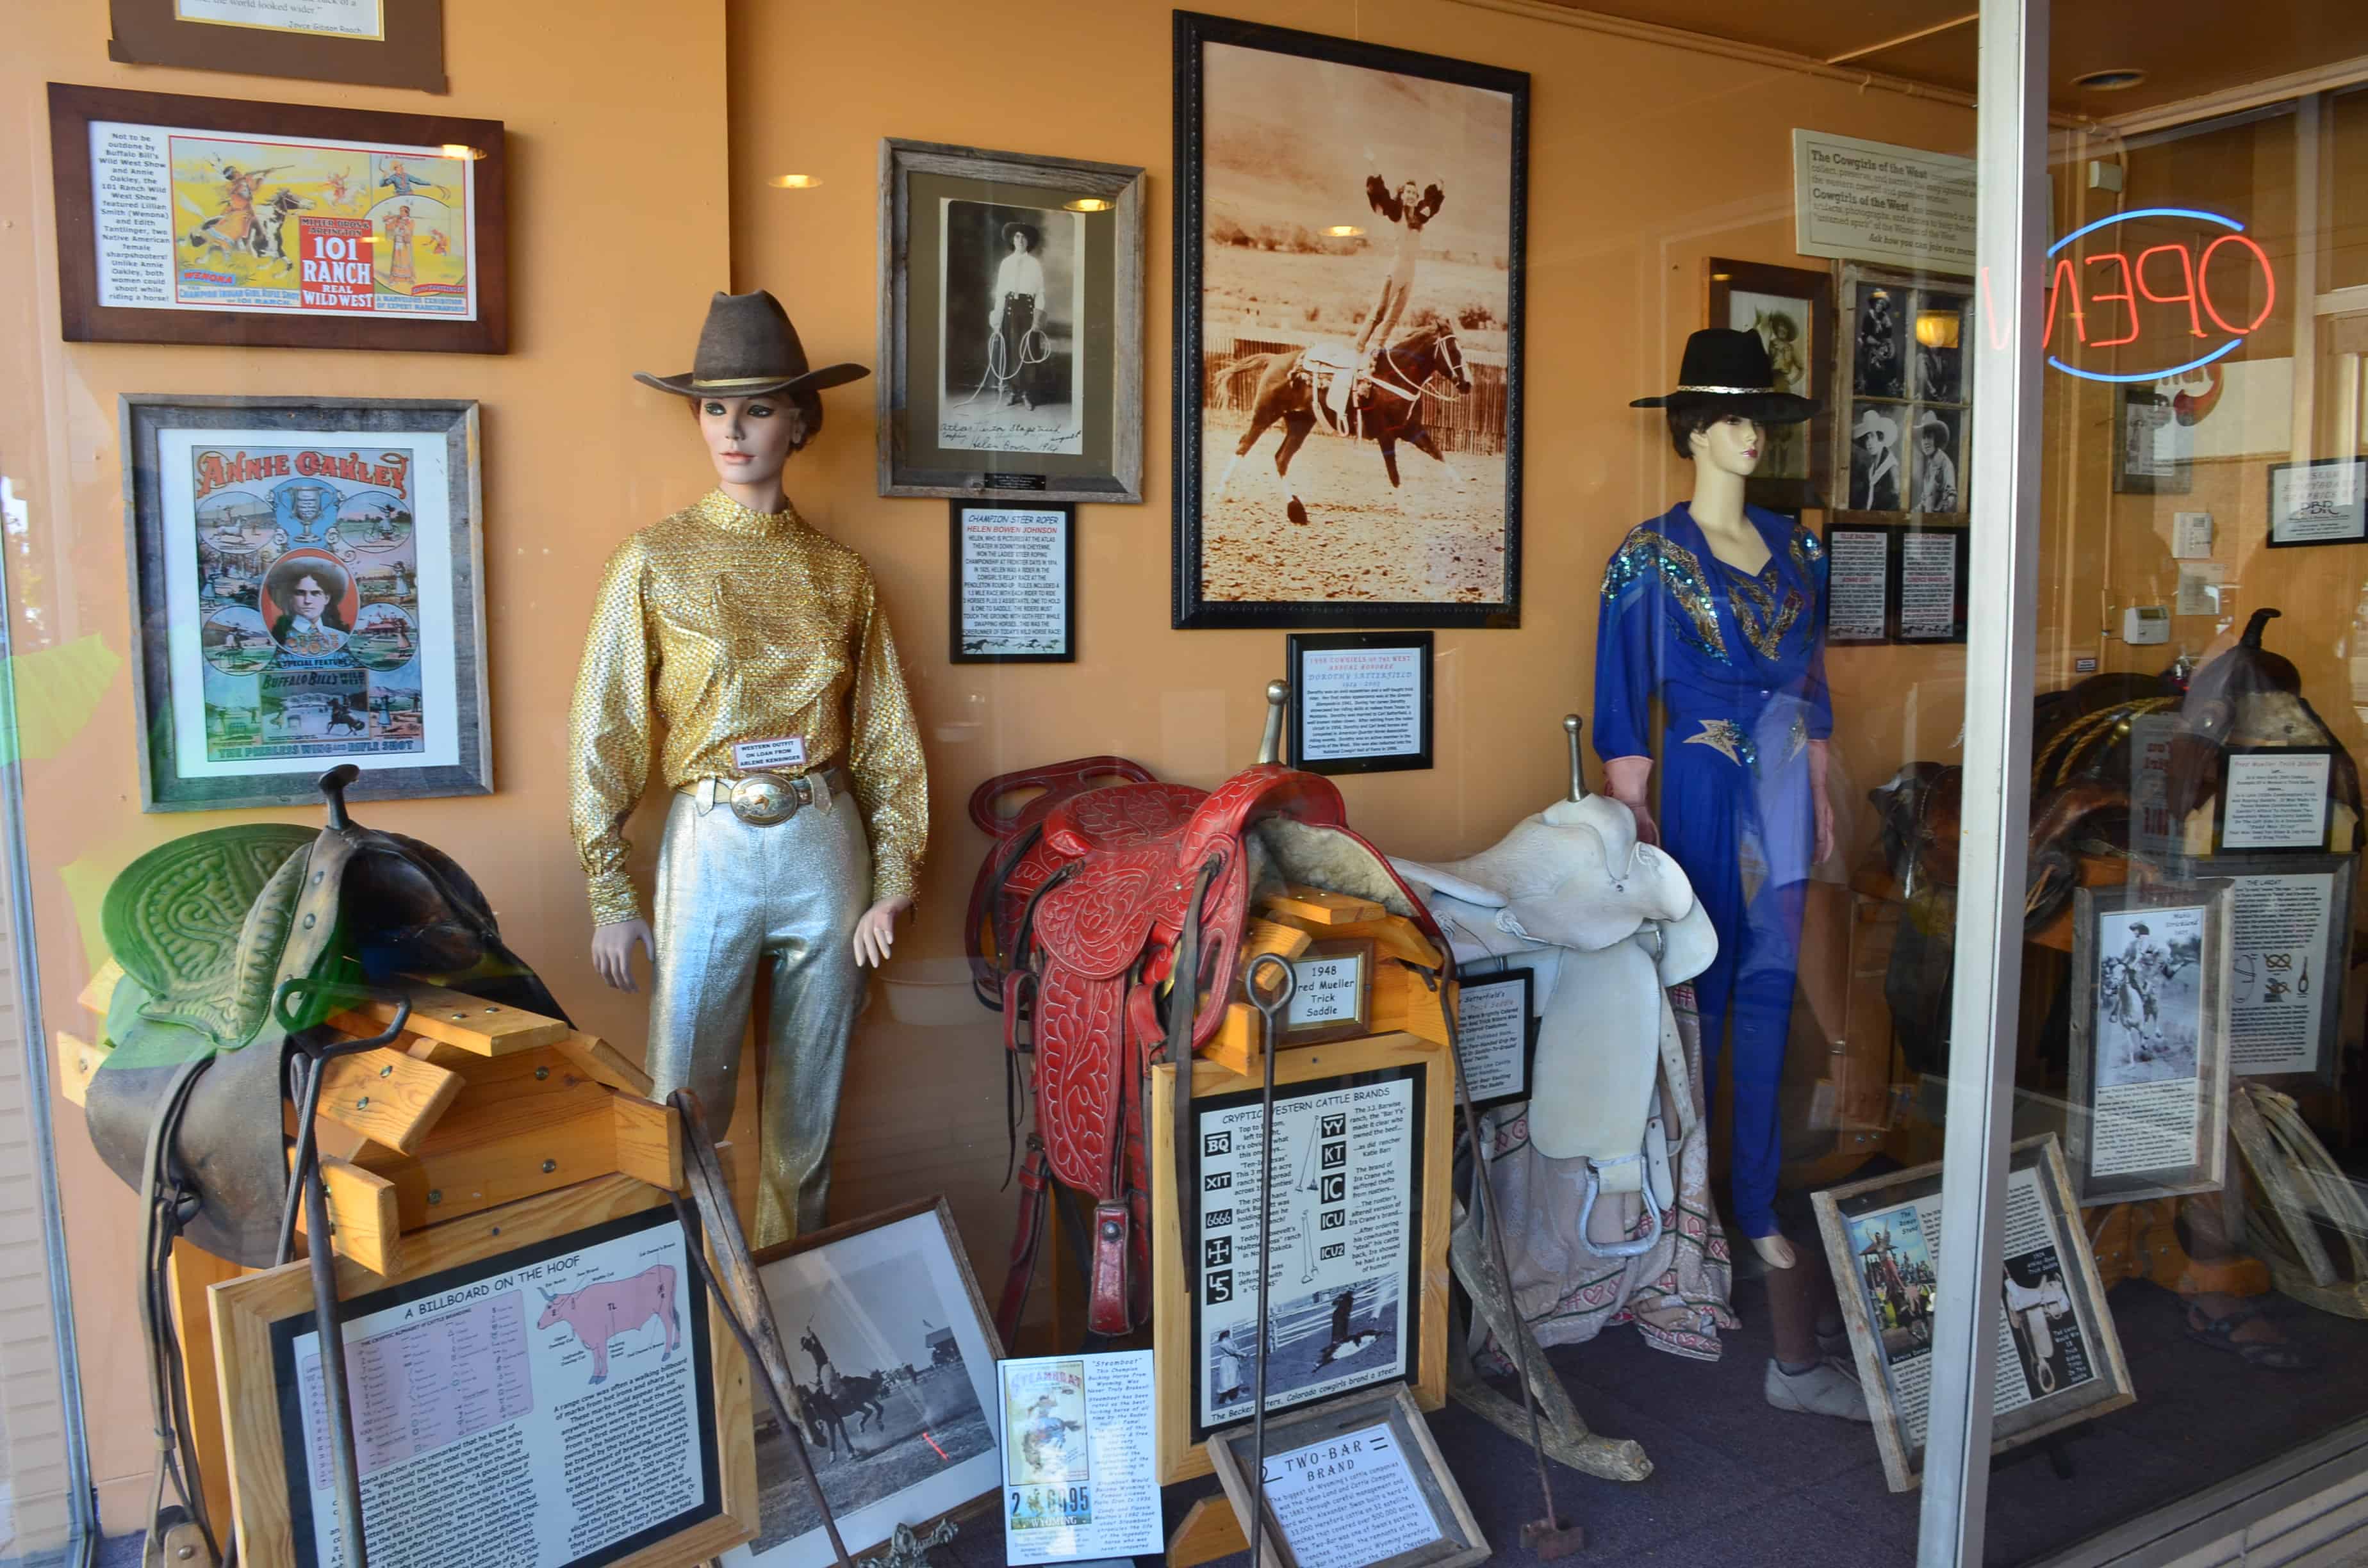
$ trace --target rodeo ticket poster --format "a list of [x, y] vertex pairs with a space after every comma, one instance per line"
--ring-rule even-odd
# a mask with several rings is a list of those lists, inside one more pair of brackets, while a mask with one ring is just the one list
[[348, 442], [334, 447], [197, 446], [189, 452], [192, 508], [188, 539], [195, 554], [204, 713], [204, 759], [215, 764], [275, 759], [332, 759], [425, 752], [427, 715], [423, 709], [420, 574], [414, 449]]

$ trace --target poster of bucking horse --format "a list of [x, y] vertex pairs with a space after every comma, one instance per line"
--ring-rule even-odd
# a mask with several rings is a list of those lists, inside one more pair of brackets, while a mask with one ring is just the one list
[[1180, 11], [1176, 15], [1178, 346], [1174, 618], [1177, 627], [1517, 626], [1528, 77], [1524, 73]]

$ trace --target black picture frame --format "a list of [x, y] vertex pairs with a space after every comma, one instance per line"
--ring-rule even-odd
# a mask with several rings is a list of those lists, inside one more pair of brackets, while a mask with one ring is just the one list
[[2134, 472], [2130, 460], [2134, 426], [2146, 409], [2162, 407], [2162, 400], [2150, 390], [2125, 384], [2114, 385], [2112, 482], [2114, 494], [2187, 494], [2192, 490], [2192, 457], [2176, 459], [2169, 475]]
[[[2211, 842], [2214, 856], [2238, 854], [2285, 858], [2328, 854], [2327, 835], [2331, 822], [2336, 772], [2332, 760], [2336, 748], [2330, 744], [2274, 746], [2225, 744], [2220, 751]], [[2320, 756], [2328, 758], [2327, 783], [2321, 798], [2317, 837], [2306, 844], [2281, 845], [2226, 845], [2226, 838], [2230, 784], [2237, 758], [2257, 756]]]
[[[1073, 664], [1076, 659], [1076, 506], [1069, 503], [1020, 504], [1003, 502], [986, 503], [957, 499], [949, 502], [949, 616], [948, 657], [952, 664]], [[989, 652], [985, 634], [974, 631], [965, 618], [965, 583], [971, 561], [966, 548], [970, 536], [967, 525], [972, 518], [998, 515], [1019, 518], [1058, 517], [1061, 537], [1057, 547], [1061, 564], [1060, 606], [1061, 632], [1057, 648], [1018, 652]]]
[[[1292, 633], [1286, 640], [1286, 673], [1291, 706], [1288, 732], [1288, 761], [1294, 769], [1326, 775], [1338, 775], [1429, 769], [1434, 766], [1434, 634], [1426, 631], [1410, 632]], [[1305, 669], [1307, 654], [1338, 652], [1390, 652], [1417, 651], [1419, 744], [1417, 751], [1309, 757], [1305, 749], [1310, 694]]]
[[[2305, 548], [2368, 542], [2368, 457], [2331, 457], [2269, 464], [2266, 482], [2268, 499], [2268, 545], [2271, 548]], [[2280, 490], [2285, 476], [2298, 470], [2306, 472], [2347, 465], [2352, 470], [2348, 516], [2341, 533], [2329, 532], [2324, 537], [2281, 537], [2282, 530], [2289, 529], [2297, 518], [2282, 510]]]
[[[1970, 529], [1963, 526], [1926, 527], [1911, 524], [1893, 527], [1894, 540], [1886, 588], [1892, 642], [1903, 645], [1960, 643], [1967, 642], [1968, 619], [1967, 580], [1970, 563]], [[1946, 635], [1911, 634], [1907, 628], [1905, 596], [1908, 555], [1922, 540], [1948, 539], [1953, 551], [1953, 606], [1950, 629]]]
[[[2352, 908], [2360, 870], [2360, 855], [2236, 851], [2180, 860], [2176, 870], [2180, 877], [2225, 879], [2231, 885], [2234, 903], [2229, 944], [2229, 1078], [2249, 1080], [2289, 1094], [2335, 1084], [2344, 1020], [2349, 1015]], [[2245, 937], [2277, 931], [2279, 921], [2248, 922], [2245, 917], [2246, 881], [2258, 878], [2296, 879], [2328, 877], [2329, 907], [2322, 939], [2315, 949], [2302, 954], [2302, 964], [2281, 966], [2289, 983], [2319, 988], [2319, 1024], [2312, 1041], [2313, 1063], [2296, 1072], [2267, 1069], [2247, 1064], [2247, 1012], [2259, 996], [2267, 1002], [2266, 983], [2280, 972]]]
[[[1530, 77], [1523, 72], [1178, 9], [1174, 15], [1175, 271], [1173, 621], [1177, 629], [1393, 626], [1518, 628], [1520, 620], [1526, 200]], [[1503, 369], [1456, 350], [1467, 371], [1452, 415], [1429, 415], [1438, 443], [1472, 464], [1502, 462], [1501, 551], [1482, 598], [1252, 598], [1213, 597], [1204, 579], [1205, 553], [1213, 537], [1202, 516], [1207, 404], [1227, 371], [1258, 351], [1247, 338], [1214, 343], [1202, 317], [1210, 296], [1203, 238], [1211, 183], [1204, 161], [1208, 76], [1203, 51], [1215, 44], [1499, 93], [1509, 98]], [[1321, 234], [1297, 224], [1284, 241], [1294, 260], [1341, 254], [1365, 262], [1355, 287], [1372, 290], [1387, 267], [1378, 246], [1366, 246], [1360, 222], [1335, 222]], [[1374, 496], [1406, 494], [1385, 480], [1381, 460], [1358, 451], [1341, 467]], [[1433, 531], [1424, 550], [1450, 570], [1462, 563], [1449, 535]], [[1359, 191], [1343, 189], [1338, 216], [1370, 221]], [[1273, 472], [1274, 446], [1261, 441], [1248, 455], [1258, 470]], [[1293, 327], [1294, 345], [1276, 340], [1269, 351], [1288, 354], [1308, 347], [1315, 335]], [[1400, 445], [1395, 458], [1433, 469], [1432, 461]], [[1442, 308], [1435, 300], [1408, 310], [1408, 331], [1421, 312]], [[1297, 141], [1327, 147], [1338, 136], [1311, 134]], [[1323, 93], [1310, 93], [1305, 100], [1335, 111]], [[1436, 479], [1424, 472], [1404, 476], [1409, 485]], [[1253, 252], [1266, 246], [1246, 233], [1241, 244]], [[1292, 522], [1308, 512], [1293, 498]], [[1307, 426], [1322, 429], [1326, 421], [1310, 413]]]
[[[1530, 968], [1510, 968], [1481, 973], [1460, 966], [1458, 973], [1457, 1065], [1469, 1092], [1474, 1110], [1482, 1112], [1531, 1097], [1541, 1021], [1536, 1013], [1536, 972]], [[1508, 1087], [1497, 1088], [1494, 1075], [1475, 1072], [1470, 1058], [1471, 1026], [1461, 1010], [1474, 993], [1509, 990], [1515, 993], [1523, 1040], [1517, 1052], [1517, 1075]]]
[[[133, 393], [118, 400], [131, 626], [131, 672], [143, 812], [317, 804], [317, 778], [327, 767], [350, 760], [362, 769], [347, 798], [364, 801], [489, 794], [494, 790], [485, 616], [480, 414], [475, 402], [418, 399], [212, 396]], [[207, 595], [194, 585], [177, 600], [171, 585], [181, 562], [176, 541], [199, 551], [194, 525], [185, 542], [167, 514], [163, 454], [167, 437], [225, 431], [244, 448], [284, 434], [291, 450], [324, 449], [328, 458], [399, 437], [440, 454], [441, 491], [415, 484], [405, 527], [412, 542], [411, 591], [420, 618], [416, 655], [393, 668], [354, 658], [363, 670], [364, 727], [350, 750], [328, 745], [288, 756], [286, 768], [256, 774], [187, 772], [179, 760], [190, 711], [210, 730], [213, 705], [185, 691], [176, 703], [176, 677], [198, 678], [190, 653], [227, 676], [261, 671], [224, 667], [203, 651]], [[431, 753], [440, 744], [427, 674], [430, 658], [450, 659], [452, 762], [406, 767], [375, 765], [368, 714], [381, 684], [399, 691], [410, 668], [422, 744]], [[445, 596], [427, 597], [426, 546], [439, 515]], [[268, 728], [268, 701], [260, 693], [254, 721], [258, 745]], [[447, 653], [426, 615], [431, 606], [451, 634]], [[357, 552], [345, 566], [356, 582], [370, 574]], [[242, 663], [252, 631], [222, 656]], [[370, 618], [360, 616], [347, 642], [357, 650]], [[324, 743], [336, 727], [334, 706], [321, 736]], [[382, 684], [368, 678], [382, 670], [396, 677]], [[395, 730], [392, 708], [383, 727]], [[260, 619], [260, 594], [250, 614]]]
[[[1843, 647], [1887, 645], [1896, 640], [1899, 570], [1898, 529], [1895, 525], [1834, 520], [1827, 524], [1825, 540], [1828, 576], [1825, 636], [1827, 646]], [[1881, 596], [1883, 599], [1878, 628], [1870, 634], [1837, 631], [1833, 613], [1832, 577], [1841, 538], [1868, 538], [1876, 541], [1883, 552]]]
[[[1748, 503], [1790, 515], [1831, 505], [1820, 491], [1820, 480], [1830, 471], [1833, 422], [1831, 390], [1835, 332], [1834, 281], [1831, 270], [1794, 267], [1712, 256], [1705, 261], [1705, 326], [1754, 328], [1755, 320], [1736, 321], [1733, 296], [1738, 292], [1798, 303], [1802, 308], [1792, 323], [1795, 335], [1806, 335], [1808, 343], [1796, 352], [1808, 384], [1787, 383], [1782, 364], [1778, 365], [1779, 388], [1815, 399], [1818, 411], [1799, 426], [1804, 438], [1803, 474], [1782, 477], [1755, 473], [1745, 481]], [[1770, 344], [1771, 363], [1780, 352]], [[1761, 331], [1764, 344], [1770, 334]]]

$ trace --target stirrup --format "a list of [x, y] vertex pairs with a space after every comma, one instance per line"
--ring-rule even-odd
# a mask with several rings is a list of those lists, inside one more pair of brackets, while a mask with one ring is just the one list
[[1600, 1257], [1615, 1258], [1635, 1257], [1650, 1251], [1659, 1242], [1663, 1230], [1659, 1204], [1648, 1189], [1643, 1192], [1649, 1231], [1644, 1237], [1630, 1241], [1599, 1245], [1589, 1235], [1589, 1222], [1601, 1191], [1600, 1166], [1641, 1162], [1642, 1153], [1599, 1162], [1588, 1158], [1586, 1187], [1577, 1226], [1579, 1239], [1589, 1254]]

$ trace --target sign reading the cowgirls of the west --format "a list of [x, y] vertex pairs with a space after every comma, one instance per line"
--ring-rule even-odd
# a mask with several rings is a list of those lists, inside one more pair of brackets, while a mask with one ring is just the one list
[[[305, 428], [239, 417], [228, 427], [153, 427], [169, 415], [150, 403], [126, 411], [135, 434], [135, 525], [142, 536], [134, 585], [142, 606], [143, 697], [152, 805], [259, 803], [308, 790], [313, 777], [339, 761], [357, 764], [380, 794], [468, 793], [483, 780], [473, 474], [464, 472], [471, 442], [456, 454], [441, 415], [391, 429], [385, 405], [310, 409]], [[180, 412], [222, 416], [228, 409], [178, 405]]]

